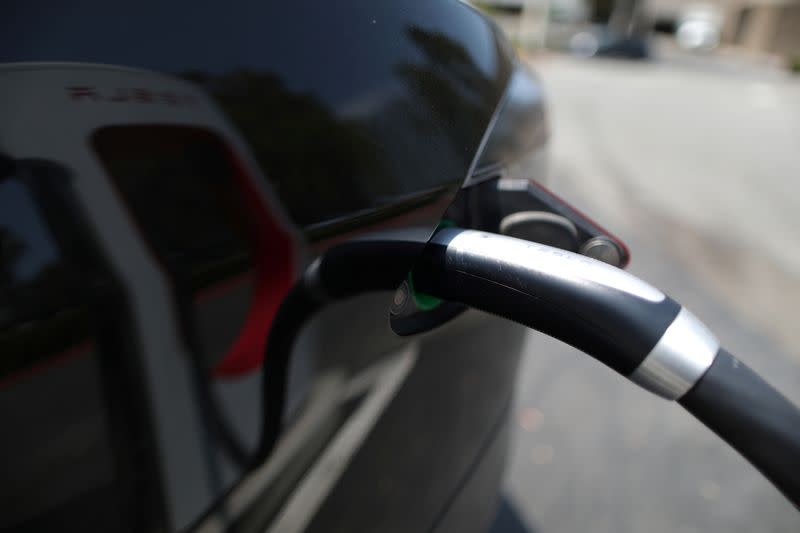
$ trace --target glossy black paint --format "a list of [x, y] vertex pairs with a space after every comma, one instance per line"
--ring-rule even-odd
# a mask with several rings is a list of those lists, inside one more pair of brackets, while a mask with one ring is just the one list
[[416, 1], [280, 2], [239, 1], [222, 4], [147, 0], [121, 6], [99, 0], [68, 4], [48, 0], [17, 3], [0, 35], [0, 62], [59, 61], [121, 65], [173, 74], [195, 82], [209, 92], [244, 137], [295, 222], [302, 227], [333, 222], [381, 209], [408, 196], [463, 183], [511, 72], [511, 59], [500, 36], [477, 12], [456, 0]]
[[503, 169], [517, 162], [522, 158], [543, 150], [549, 137], [549, 129], [546, 117], [543, 89], [540, 82], [533, 71], [523, 64], [519, 64], [511, 76], [490, 136], [481, 154], [474, 172], [470, 177], [470, 182], [475, 182], [485, 178], [494, 177]]
[[[126, 6], [90, 1], [70, 5], [60, 2], [20, 2], [8, 9], [0, 36], [0, 62], [67, 61], [110, 64], [158, 71], [193, 82], [210, 95], [241, 136], [304, 240], [296, 242], [306, 261], [338, 242], [377, 228], [418, 226], [432, 230], [477, 160], [482, 139], [506, 91], [515, 60], [490, 22], [458, 0], [375, 1], [360, 0], [344, 2], [230, 2], [216, 6], [185, 2], [143, 2]], [[427, 337], [411, 339], [419, 345], [419, 358], [402, 387], [311, 524], [311, 530], [417, 530], [461, 522], [470, 512], [480, 514], [465, 522], [479, 528], [491, 511], [502, 459], [502, 428], [524, 330], [501, 320], [471, 313]], [[116, 378], [105, 385], [108, 390], [125, 391], [126, 404], [111, 421], [125, 430], [114, 442], [136, 442], [135, 455], [121, 449], [127, 465], [118, 474], [145, 497], [127, 499], [114, 520], [137, 531], [188, 530], [209, 518], [238, 523], [239, 531], [261, 531], [275, 515], [305, 471], [358, 404], [343, 402], [302, 446], [248, 510], [231, 514], [228, 507], [239, 481], [217, 481], [217, 493], [179, 512], [167, 493], [163, 465], [142, 416], [149, 408], [145, 385]], [[305, 412], [308, 385], [331, 374], [351, 379], [410, 342], [395, 336], [386, 322], [391, 292], [363, 296], [336, 305], [304, 327], [299, 339], [290, 387], [294, 408], [287, 413], [287, 427]], [[128, 314], [134, 294], [113, 269], [99, 277], [86, 268], [81, 284], [107, 279], [123, 293], [114, 305], [86, 302], [91, 311], [118, 324], [100, 327], [114, 354], [133, 352], [114, 363], [134, 366], [142, 343]], [[110, 93], [93, 92], [90, 97], [109, 104], [115, 99], [145, 98], [132, 87], [117, 87]], [[511, 133], [493, 153], [518, 154], [533, 145], [527, 142], [501, 149], [515, 138]], [[468, 486], [470, 495], [486, 505], [465, 510], [455, 503]], [[213, 455], [206, 466], [208, 478], [218, 474], [220, 459]], [[77, 265], [104, 263], [95, 255], [78, 254]], [[26, 231], [27, 221], [17, 217], [7, 223], [12, 230]], [[213, 235], [198, 235], [198, 247], [214, 247]], [[36, 298], [43, 303], [57, 301], [50, 293]], [[89, 524], [84, 530], [116, 529]], [[97, 228], [86, 228], [90, 241]], [[186, 494], [203, 492], [186, 486]], [[200, 446], [187, 440], [178, 446]], [[0, 135], [0, 153], [7, 150]]]
[[[309, 532], [377, 531], [388, 532], [427, 531], [439, 526], [438, 531], [470, 531], [453, 527], [450, 523], [467, 523], [478, 532], [493, 512], [506, 451], [499, 457], [485, 456], [494, 440], [503, 438], [518, 360], [526, 330], [506, 320], [471, 311], [457, 321], [452, 322], [433, 332], [421, 347], [418, 363], [346, 472], [337, 488], [326, 501], [311, 524]], [[483, 507], [452, 506], [476, 475], [485, 477], [467, 490]], [[478, 465], [487, 460], [494, 464], [491, 475], [480, 471]]]

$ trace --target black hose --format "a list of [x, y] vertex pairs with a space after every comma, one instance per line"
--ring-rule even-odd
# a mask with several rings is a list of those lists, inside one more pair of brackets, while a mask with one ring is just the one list
[[748, 367], [725, 350], [721, 348], [713, 364], [701, 379], [679, 402], [689, 412], [734, 448], [760, 471], [796, 506], [800, 508], [800, 410]]
[[262, 422], [261, 435], [258, 447], [253, 457], [253, 466], [260, 464], [268, 457], [274, 448], [281, 431], [286, 398], [286, 390], [291, 352], [300, 331], [317, 311], [323, 307], [324, 301], [316, 297], [305, 281], [301, 280], [288, 293], [273, 321], [270, 329], [262, 371]]
[[256, 466], [269, 457], [281, 433], [286, 397], [286, 388], [292, 349], [300, 331], [316, 313], [329, 303], [363, 293], [378, 291], [394, 291], [406, 277], [428, 240], [428, 232], [410, 230], [387, 233], [377, 233], [363, 239], [344, 242], [331, 248], [310, 266], [284, 299], [270, 328], [262, 371], [262, 428], [260, 441], [252, 462]]

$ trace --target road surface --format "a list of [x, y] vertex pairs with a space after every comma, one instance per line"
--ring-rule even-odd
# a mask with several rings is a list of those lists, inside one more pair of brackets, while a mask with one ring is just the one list
[[[645, 63], [546, 56], [532, 60], [543, 79], [549, 99], [553, 134], [552, 187], [631, 245], [633, 259], [630, 270], [682, 302], [709, 325], [724, 345], [800, 404], [800, 328], [795, 326], [800, 294], [800, 81], [767, 69], [738, 67], [730, 61], [673, 57]], [[524, 526], [501, 526], [495, 530], [553, 532], [800, 532], [800, 514], [744, 460], [675, 404], [651, 396], [579, 352], [536, 333], [530, 334], [520, 373], [514, 413], [516, 432], [505, 484], [505, 514], [514, 514]]]

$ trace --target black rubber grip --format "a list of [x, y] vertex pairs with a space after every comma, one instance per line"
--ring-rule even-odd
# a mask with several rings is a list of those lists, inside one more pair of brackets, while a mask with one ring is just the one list
[[715, 361], [703, 377], [679, 402], [689, 412], [734, 448], [760, 471], [796, 506], [800, 508], [800, 409], [788, 400], [743, 363], [721, 348]]

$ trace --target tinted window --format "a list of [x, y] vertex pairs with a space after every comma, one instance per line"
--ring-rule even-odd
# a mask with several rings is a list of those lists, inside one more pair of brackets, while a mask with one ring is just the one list
[[110, 177], [151, 250], [170, 276], [178, 303], [183, 332], [191, 350], [210, 368], [227, 375], [236, 375], [255, 369], [263, 357], [265, 336], [264, 331], [293, 280], [292, 252], [289, 237], [271, 214], [231, 149], [216, 135], [204, 129], [175, 126], [120, 126], [101, 129], [93, 135], [93, 144]]
[[4, 428], [0, 448], [4, 466], [0, 494], [4, 509], [0, 516], [0, 529], [27, 530], [62, 529], [68, 526], [119, 529], [123, 519], [107, 405], [100, 362], [100, 347], [94, 333], [86, 295], [78, 292], [73, 270], [64, 257], [29, 190], [13, 176], [0, 179], [0, 427]]
[[94, 145], [113, 181], [142, 231], [163, 264], [185, 276], [192, 290], [198, 290], [250, 268], [251, 255], [246, 236], [246, 211], [242, 209], [231, 166], [224, 146], [212, 134], [200, 129], [164, 126], [142, 127], [109, 127], [94, 134]]
[[131, 66], [177, 74], [207, 89], [246, 138], [260, 164], [298, 225], [307, 226], [382, 208], [412, 195], [462, 183], [511, 71], [508, 57], [492, 28], [479, 14], [458, 0], [356, 0], [345, 2], [294, 1], [290, 2], [239, 1], [218, 4], [145, 0], [120, 6], [98, 0], [75, 3], [35, 0], [7, 9], [13, 23], [0, 33], [0, 61], [71, 61]]

